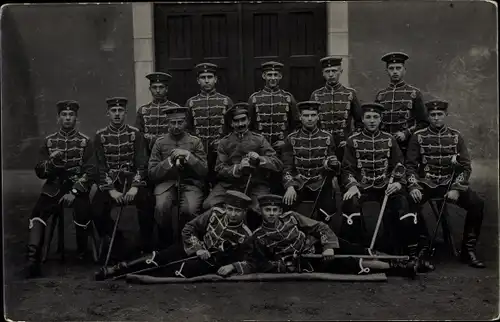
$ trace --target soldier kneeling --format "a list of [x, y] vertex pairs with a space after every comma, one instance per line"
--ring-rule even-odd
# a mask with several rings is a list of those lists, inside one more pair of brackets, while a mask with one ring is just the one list
[[[402, 259], [394, 259], [387, 262], [374, 259], [363, 259], [345, 258], [335, 259], [335, 253], [344, 254], [371, 255], [368, 249], [338, 238], [332, 230], [324, 223], [313, 220], [296, 212], [290, 211], [283, 213], [282, 196], [276, 195], [266, 195], [258, 197], [263, 219], [262, 224], [253, 234], [253, 257], [249, 261], [253, 270], [272, 273], [301, 272], [309, 272], [318, 271], [331, 273], [358, 274], [366, 274], [374, 271], [385, 272], [389, 274], [411, 277], [416, 275], [417, 268], [415, 262]], [[318, 242], [322, 247], [322, 260], [306, 258], [301, 255], [315, 253], [315, 246]]]
[[[243, 222], [246, 214], [246, 210], [252, 202], [251, 198], [240, 192], [228, 190], [225, 195], [222, 207], [214, 207], [187, 223], [182, 232], [183, 243], [174, 245], [160, 252], [155, 251], [148, 255], [129, 262], [122, 262], [115, 266], [102, 268], [95, 276], [96, 280], [102, 280], [116, 276], [150, 268], [158, 267], [154, 275], [170, 276], [186, 278], [215, 273], [225, 276], [235, 272], [241, 274], [250, 273], [250, 268], [245, 259], [249, 257], [251, 246], [249, 239], [251, 232]], [[195, 258], [188, 257], [196, 254]], [[175, 264], [171, 262], [181, 261]], [[166, 265], [169, 261], [172, 265]]]

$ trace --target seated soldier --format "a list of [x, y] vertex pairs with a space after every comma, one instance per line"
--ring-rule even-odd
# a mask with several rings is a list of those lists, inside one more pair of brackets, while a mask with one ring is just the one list
[[[200, 138], [190, 134], [186, 131], [187, 124], [186, 119], [188, 108], [182, 107], [171, 107], [166, 110], [169, 126], [167, 134], [157, 139], [153, 146], [148, 166], [149, 177], [155, 185], [154, 194], [156, 198], [155, 217], [159, 228], [161, 241], [167, 246], [172, 244], [172, 234], [176, 237], [186, 222], [190, 221], [200, 210], [203, 200], [203, 185], [207, 171], [207, 157]], [[166, 231], [173, 226], [172, 205], [176, 199], [179, 205], [177, 216], [181, 220], [177, 224], [176, 231]]]
[[[92, 201], [92, 209], [97, 230], [103, 241], [102, 251], [107, 251], [113, 231], [115, 223], [111, 216], [111, 211], [114, 206], [123, 206], [135, 203], [141, 238], [141, 252], [150, 252], [153, 248], [153, 241], [154, 221], [150, 191], [146, 188], [147, 154], [146, 140], [137, 128], [126, 124], [127, 106], [128, 99], [119, 97], [106, 99], [109, 122], [108, 126], [97, 131], [94, 139], [96, 163], [99, 174], [98, 188]], [[123, 235], [117, 231], [118, 243], [123, 240]], [[113, 246], [115, 250], [122, 250], [118, 247]]]
[[[302, 200], [318, 200], [317, 208], [324, 210], [329, 215], [336, 213], [336, 207], [332, 182], [332, 176], [340, 171], [340, 165], [335, 154], [336, 147], [333, 136], [328, 132], [318, 128], [318, 120], [319, 122], [318, 110], [320, 106], [319, 102], [311, 101], [299, 102], [297, 106], [300, 111], [301, 128], [293, 132], [286, 138], [283, 150], [284, 175], [283, 180], [286, 191], [284, 197], [284, 203], [288, 206], [293, 206], [294, 211]], [[319, 217], [313, 213], [314, 219]]]
[[[272, 172], [276, 173], [282, 171], [282, 163], [276, 155], [275, 151], [270, 145], [263, 135], [248, 130], [249, 125], [248, 108], [248, 104], [244, 103], [239, 103], [234, 105], [232, 109], [227, 112], [232, 121], [231, 125], [233, 132], [221, 139], [218, 148], [218, 155], [215, 168], [218, 178], [218, 182], [204, 202], [203, 206], [204, 210], [213, 207], [223, 202], [225, 191], [228, 189], [240, 191], [249, 195], [253, 201], [251, 208], [254, 213], [259, 211], [257, 200], [257, 196], [270, 193], [270, 184], [269, 177]], [[256, 228], [257, 225], [252, 224], [254, 216], [250, 215], [247, 219], [249, 223], [250, 228]]]
[[362, 105], [363, 114], [362, 119], [364, 126], [363, 131], [352, 135], [347, 139], [342, 166], [342, 182], [346, 190], [343, 196], [343, 215], [340, 236], [352, 242], [367, 245], [369, 241], [366, 237], [363, 225], [362, 206], [364, 202], [372, 201], [381, 202], [387, 196], [387, 207], [383, 218], [384, 228], [389, 229], [394, 234], [399, 245], [390, 244], [390, 249], [399, 246], [402, 252], [416, 258], [419, 235], [417, 227], [417, 215], [408, 211], [407, 193], [403, 188], [406, 182], [404, 173], [403, 156], [395, 138], [390, 134], [379, 130], [383, 105], [376, 103], [366, 103]]
[[74, 208], [74, 219], [77, 241], [78, 257], [83, 260], [87, 256], [88, 233], [87, 229], [90, 222], [90, 212], [89, 193], [95, 174], [95, 168], [91, 159], [93, 152], [92, 144], [89, 138], [75, 128], [79, 109], [79, 104], [75, 101], [61, 101], [57, 103], [59, 131], [46, 137], [40, 151], [39, 160], [35, 167], [36, 175], [41, 179], [46, 179], [40, 196], [32, 212], [29, 222], [28, 264], [27, 269], [27, 277], [37, 277], [41, 275], [41, 255], [45, 232], [46, 222], [52, 215], [60, 210], [61, 205]]
[[[246, 211], [252, 200], [241, 192], [228, 190], [225, 194], [223, 204], [219, 207], [214, 207], [187, 223], [182, 232], [183, 243], [174, 245], [164, 250], [150, 254], [129, 262], [123, 262], [111, 267], [102, 268], [95, 276], [96, 280], [101, 280], [145, 269], [157, 267], [154, 275], [171, 276], [178, 276], [186, 278], [208, 274], [216, 273], [222, 276], [226, 276], [234, 273], [243, 274], [250, 272], [250, 267], [245, 260], [251, 251], [251, 244], [249, 240], [252, 231], [243, 223]], [[172, 265], [166, 264], [185, 258], [186, 260]], [[195, 254], [196, 258], [186, 258]]]
[[[263, 219], [261, 227], [255, 230], [252, 237], [253, 243], [252, 257], [247, 259], [252, 271], [274, 273], [299, 272], [309, 272], [316, 271], [332, 273], [355, 274], [369, 273], [373, 271], [385, 272], [392, 275], [398, 275], [412, 277], [416, 276], [416, 265], [413, 260], [393, 259], [387, 262], [378, 260], [365, 248], [348, 242], [342, 239], [338, 239], [334, 232], [324, 223], [311, 219], [296, 212], [290, 211], [283, 213], [282, 196], [276, 195], [264, 195], [259, 197], [259, 202]], [[325, 261], [300, 257], [302, 255], [315, 253], [315, 246], [318, 242], [321, 246], [323, 258]], [[366, 255], [375, 259], [334, 258], [335, 254]]]
[[[484, 202], [480, 196], [469, 187], [469, 178], [471, 174], [471, 163], [466, 143], [459, 131], [448, 127], [445, 122], [448, 108], [448, 102], [437, 100], [426, 102], [429, 118], [430, 126], [415, 132], [409, 143], [406, 163], [408, 170], [408, 188], [410, 192], [410, 207], [414, 212], [418, 212], [423, 204], [430, 198], [436, 197], [446, 199], [446, 202], [452, 202], [467, 210], [463, 233], [461, 260], [475, 268], [484, 268], [485, 264], [477, 258], [475, 249], [481, 228], [483, 218]], [[426, 252], [426, 245], [423, 245], [422, 254]]]

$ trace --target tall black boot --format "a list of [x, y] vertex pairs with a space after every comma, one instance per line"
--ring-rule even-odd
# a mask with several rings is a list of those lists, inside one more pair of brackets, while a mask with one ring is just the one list
[[102, 267], [99, 271], [95, 273], [95, 280], [100, 281], [121, 275], [133, 272], [147, 268], [159, 266], [155, 259], [158, 253], [154, 251], [149, 254], [128, 262], [120, 262], [114, 266]]
[[462, 244], [460, 256], [461, 261], [468, 264], [472, 267], [477, 268], [486, 268], [485, 264], [477, 258], [476, 251], [477, 238], [478, 236], [472, 229], [468, 229], [468, 231], [464, 231], [463, 241]]
[[27, 246], [28, 252], [27, 278], [32, 278], [41, 276], [41, 256], [43, 244], [45, 233], [46, 224], [40, 217], [36, 217], [30, 220], [29, 227], [30, 230], [29, 235], [29, 241]]
[[365, 246], [367, 245], [362, 215], [359, 211], [356, 213], [352, 213], [348, 214], [342, 213], [342, 221], [339, 234], [341, 238], [353, 243]]
[[416, 277], [417, 271], [417, 264], [415, 260], [409, 259], [411, 260], [405, 260], [395, 259], [389, 261], [389, 263], [390, 267], [387, 275], [408, 277], [412, 279]]

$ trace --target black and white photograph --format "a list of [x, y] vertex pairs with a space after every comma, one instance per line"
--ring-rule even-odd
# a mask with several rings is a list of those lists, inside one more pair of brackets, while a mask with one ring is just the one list
[[499, 318], [499, 156], [498, 7], [493, 1], [284, 1], [51, 3], [5, 4], [0, 9], [1, 46], [1, 133], [4, 318], [9, 321], [184, 321], [491, 320]]

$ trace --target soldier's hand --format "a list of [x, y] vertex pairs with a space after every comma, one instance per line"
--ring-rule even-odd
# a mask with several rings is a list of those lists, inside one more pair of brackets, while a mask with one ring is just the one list
[[176, 159], [180, 157], [186, 158], [190, 155], [190, 151], [183, 149], [174, 149], [173, 151], [172, 149], [171, 155], [173, 159]]
[[356, 195], [358, 196], [358, 199], [361, 195], [361, 194], [357, 186], [351, 186], [344, 195], [343, 198], [344, 202], [345, 200], [349, 200]]
[[117, 204], [122, 205], [123, 203], [123, 194], [115, 189], [113, 189], [109, 191], [109, 193], [111, 197]]
[[323, 260], [327, 261], [329, 260], [333, 260], [334, 258], [334, 250], [330, 248], [329, 249], [325, 249], [322, 254], [323, 258]]
[[220, 141], [220, 139], [215, 139], [217, 140], [214, 140], [211, 144], [212, 149], [216, 151], [217, 151]]
[[234, 265], [232, 264], [227, 265], [223, 266], [218, 269], [217, 273], [222, 276], [226, 276], [233, 272], [235, 269]]
[[210, 252], [204, 249], [203, 249], [196, 251], [196, 255], [202, 259], [202, 260], [206, 260], [206, 259], [210, 258], [211, 255]]
[[420, 190], [418, 189], [414, 189], [410, 191], [410, 195], [413, 200], [417, 203], [419, 203], [422, 199], [422, 194]]
[[247, 168], [251, 168], [250, 162], [248, 158], [243, 158], [240, 163], [241, 168], [243, 169]]
[[125, 203], [131, 203], [135, 198], [138, 192], [138, 188], [136, 187], [131, 187], [125, 195], [124, 198]]
[[62, 202], [64, 206], [68, 207], [72, 205], [74, 201], [75, 197], [75, 195], [71, 193], [66, 193], [59, 201], [60, 204]]
[[346, 141], [342, 141], [339, 143], [339, 147], [341, 148], [345, 146], [346, 145]]
[[459, 191], [455, 190], [450, 190], [450, 192], [449, 190], [445, 196], [445, 198], [449, 199], [453, 201], [457, 201], [459, 197]]
[[400, 131], [399, 131], [394, 134], [394, 135], [397, 141], [404, 141], [406, 137], [404, 133]]
[[252, 151], [248, 153], [247, 156], [252, 159], [254, 160], [259, 158], [260, 156], [259, 154], [253, 151]]
[[402, 188], [402, 185], [398, 182], [392, 182], [394, 183], [389, 184], [386, 190], [386, 195], [390, 195], [398, 191]]
[[289, 186], [291, 187], [288, 187], [283, 198], [284, 203], [289, 206], [291, 206], [295, 201], [297, 197], [297, 193], [294, 187], [293, 186]]

